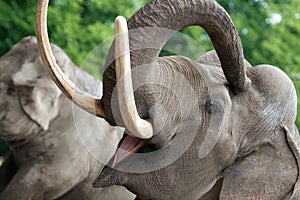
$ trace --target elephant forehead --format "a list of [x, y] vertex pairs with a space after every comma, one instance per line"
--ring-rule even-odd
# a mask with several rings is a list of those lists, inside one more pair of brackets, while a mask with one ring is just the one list
[[31, 83], [37, 81], [35, 80], [47, 73], [43, 70], [43, 69], [39, 59], [37, 59], [33, 61], [26, 61], [21, 65], [21, 69], [16, 73], [12, 75], [12, 79], [15, 85], [31, 85]]
[[3, 81], [10, 79], [11, 75], [16, 73], [16, 72], [20, 71], [24, 64], [24, 63], [29, 62], [34, 62], [39, 55], [38, 51], [35, 37], [27, 37], [25, 38], [24, 38], [18, 43], [7, 53], [0, 58], [0, 80]]
[[222, 68], [217, 65], [212, 64], [214, 63], [207, 64], [209, 63], [199, 63], [199, 68], [198, 66], [199, 71], [202, 71], [199, 73], [202, 73], [207, 85], [223, 85], [228, 84], [228, 83], [224, 75]]

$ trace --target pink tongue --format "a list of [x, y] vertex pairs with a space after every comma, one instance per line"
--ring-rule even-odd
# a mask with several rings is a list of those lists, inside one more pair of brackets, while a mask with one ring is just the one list
[[122, 142], [115, 155], [113, 165], [112, 163], [112, 167], [114, 167], [127, 158], [138, 151], [144, 144], [145, 142], [144, 140], [127, 135]]

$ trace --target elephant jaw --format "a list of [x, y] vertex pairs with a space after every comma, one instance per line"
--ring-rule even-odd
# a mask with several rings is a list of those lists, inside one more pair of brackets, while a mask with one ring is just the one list
[[120, 162], [126, 159], [135, 153], [139, 151], [145, 144], [145, 140], [131, 136], [132, 135], [126, 135], [124, 139], [122, 140], [120, 145], [116, 152], [112, 166], [113, 168], [117, 166]]

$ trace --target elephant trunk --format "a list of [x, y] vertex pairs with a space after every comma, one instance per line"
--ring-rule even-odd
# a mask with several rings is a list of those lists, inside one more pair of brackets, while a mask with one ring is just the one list
[[[134, 67], [144, 64], [152, 63], [156, 61], [162, 48], [175, 31], [179, 31], [189, 26], [201, 26], [208, 34], [217, 53], [221, 63], [224, 74], [230, 86], [235, 94], [245, 91], [250, 86], [250, 81], [246, 76], [246, 70], [244, 64], [244, 57], [241, 42], [235, 27], [231, 19], [227, 13], [216, 1], [212, 0], [153, 0], [142, 8], [132, 16], [128, 23], [129, 30], [134, 30], [134, 34], [129, 34], [131, 61], [131, 66]], [[106, 62], [107, 68], [104, 73], [104, 91], [103, 102], [105, 111], [108, 115], [108, 121], [112, 124], [114, 124], [111, 112], [111, 96], [116, 83], [115, 79], [114, 52], [113, 44]], [[168, 29], [174, 31], [158, 31], [158, 28]], [[153, 31], [148, 27], [152, 27]]]

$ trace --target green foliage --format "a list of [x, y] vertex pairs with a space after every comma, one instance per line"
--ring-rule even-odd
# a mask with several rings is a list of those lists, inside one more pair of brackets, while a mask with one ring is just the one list
[[35, 16], [35, 1], [27, 0], [22, 1], [18, 0], [13, 1], [0, 1], [0, 34], [1, 38], [0, 43], [0, 56], [10, 50], [13, 45], [17, 42], [24, 36], [35, 35], [35, 31], [34, 27], [35, 21], [34, 14]]
[[[48, 18], [49, 23], [48, 27], [51, 42], [52, 42], [62, 47], [76, 64], [80, 66], [83, 61], [90, 52], [101, 42], [113, 36], [113, 24], [115, 17], [122, 14], [128, 19], [138, 8], [138, 5], [142, 6], [143, 1], [139, 0], [131, 1], [133, 0], [119, 0], [112, 2], [108, 1], [90, 0], [55, 0], [49, 7]], [[99, 73], [97, 68], [91, 67], [85, 67], [86, 70], [96, 76]], [[105, 60], [105, 57], [101, 58]]]

